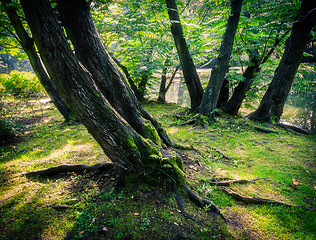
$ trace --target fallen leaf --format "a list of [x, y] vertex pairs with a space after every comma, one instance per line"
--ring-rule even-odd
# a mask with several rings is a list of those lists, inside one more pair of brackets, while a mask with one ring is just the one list
[[292, 179], [293, 185], [297, 186], [303, 184], [299, 182], [300, 181], [296, 179]]

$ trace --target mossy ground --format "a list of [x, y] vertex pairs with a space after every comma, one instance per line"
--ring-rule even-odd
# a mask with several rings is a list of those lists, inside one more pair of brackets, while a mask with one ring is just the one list
[[[246, 205], [238, 202], [225, 194], [219, 187], [209, 186], [207, 180], [213, 177], [229, 177], [235, 179], [250, 179], [262, 177], [260, 181], [245, 185], [232, 185], [231, 189], [243, 195], [269, 198], [292, 204], [316, 208], [316, 142], [315, 136], [296, 135], [281, 129], [274, 129], [281, 134], [270, 134], [260, 133], [254, 130], [251, 123], [243, 119], [219, 119], [206, 130], [189, 126], [169, 126], [187, 120], [184, 110], [173, 104], [149, 104], [145, 107], [162, 123], [173, 141], [181, 144], [194, 146], [198, 151], [177, 151], [184, 157], [184, 168], [195, 192], [217, 204], [229, 221], [225, 224], [219, 217], [215, 222], [212, 214], [205, 209], [198, 209], [183, 192], [179, 192], [185, 199], [187, 212], [193, 215], [200, 223], [184, 218], [178, 209], [174, 194], [167, 189], [167, 185], [156, 187], [143, 184], [128, 184], [116, 188], [115, 175], [78, 175], [68, 174], [45, 178], [28, 178], [18, 175], [22, 172], [49, 167], [64, 163], [73, 164], [77, 163], [92, 164], [108, 160], [100, 148], [81, 124], [73, 125], [62, 124], [62, 118], [48, 101], [19, 102], [11, 101], [9, 116], [18, 124], [19, 135], [15, 143], [0, 147], [0, 239], [120, 239], [129, 234], [133, 234], [134, 239], [181, 239], [180, 237], [200, 239], [316, 239], [316, 212], [295, 208], [267, 205]], [[218, 151], [234, 159], [227, 161]], [[298, 185], [294, 184], [293, 179], [298, 180]]]

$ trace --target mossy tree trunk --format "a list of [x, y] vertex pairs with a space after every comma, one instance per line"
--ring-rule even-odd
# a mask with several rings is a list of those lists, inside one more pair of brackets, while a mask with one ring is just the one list
[[313, 27], [316, 23], [316, 0], [303, 0], [296, 20], [293, 25], [291, 34], [287, 42], [285, 50], [279, 65], [276, 70], [272, 81], [269, 86], [256, 111], [250, 114], [248, 118], [261, 121], [270, 121], [271, 117], [278, 122], [283, 112], [284, 105], [293, 82], [294, 77], [302, 60], [303, 53], [310, 38], [310, 33]]
[[53, 103], [62, 115], [66, 121], [73, 119], [74, 117], [70, 109], [65, 102], [58, 92], [56, 88], [50, 79], [46, 72], [36, 51], [33, 41], [25, 29], [21, 21], [11, 0], [0, 0], [19, 39], [19, 42], [26, 53], [30, 61], [32, 67], [36, 75], [44, 88], [51, 99]]
[[229, 68], [229, 63], [232, 51], [234, 40], [238, 25], [242, 4], [242, 0], [231, 0], [231, 13], [228, 19], [226, 30], [223, 36], [220, 48], [220, 52], [217, 61], [216, 65], [212, 68], [211, 75], [210, 79], [206, 88], [199, 110], [199, 114], [205, 116], [207, 115], [211, 116], [213, 112], [217, 107], [217, 104], [221, 88], [227, 72]]
[[[83, 62], [79, 62], [77, 57], [73, 53], [54, 12], [50, 4], [49, 0], [21, 0], [22, 6], [37, 47], [48, 72], [51, 78], [58, 90], [75, 113], [79, 119], [102, 148], [104, 152], [116, 166], [118, 170], [146, 174], [155, 174], [154, 177], [158, 178], [161, 168], [166, 168], [174, 179], [178, 182], [182, 181], [183, 176], [182, 165], [182, 161], [176, 156], [167, 151], [162, 149], [160, 145], [149, 138], [146, 138], [139, 134], [111, 105], [107, 98], [99, 88], [93, 76], [88, 70], [89, 66], [83, 66]], [[117, 74], [116, 77], [121, 76], [109, 58], [108, 61], [108, 70], [107, 77], [111, 74]]]
[[175, 0], [166, 0], [166, 4], [168, 8], [168, 13], [170, 20], [171, 26], [171, 30], [175, 43], [181, 64], [184, 78], [186, 84], [189, 92], [191, 103], [191, 111], [196, 111], [200, 104], [203, 96], [203, 89], [192, 58], [189, 51], [183, 32], [181, 24], [180, 18]]

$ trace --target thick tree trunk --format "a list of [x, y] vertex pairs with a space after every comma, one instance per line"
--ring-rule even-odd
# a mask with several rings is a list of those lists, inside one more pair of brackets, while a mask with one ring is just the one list
[[304, 50], [309, 40], [309, 36], [312, 28], [316, 23], [316, 0], [303, 0], [297, 19], [292, 28], [292, 32], [288, 40], [284, 53], [277, 69], [276, 69], [274, 77], [267, 90], [259, 106], [256, 111], [249, 115], [249, 118], [261, 121], [270, 121], [271, 117], [278, 122], [283, 112], [284, 105], [293, 82], [294, 77], [301, 62]]
[[186, 41], [184, 37], [179, 15], [177, 7], [175, 0], [166, 0], [166, 4], [168, 8], [168, 14], [170, 19], [171, 25], [171, 30], [175, 43], [181, 64], [184, 77], [189, 93], [191, 102], [191, 111], [196, 111], [200, 104], [202, 99], [203, 93], [203, 89], [201, 85], [200, 80], [195, 67], [194, 63], [187, 46]]
[[71, 111], [67, 105], [58, 92], [56, 88], [50, 79], [45, 70], [37, 53], [32, 40], [26, 31], [15, 9], [12, 4], [12, 0], [0, 0], [9, 18], [12, 25], [15, 30], [18, 37], [20, 41], [19, 41], [23, 49], [26, 53], [30, 61], [32, 67], [36, 75], [49, 96], [56, 107], [63, 116], [66, 121], [70, 120], [74, 117]]
[[224, 111], [229, 114], [235, 116], [238, 112], [241, 106], [242, 102], [245, 97], [247, 92], [251, 87], [252, 84], [254, 80], [255, 74], [259, 72], [260, 70], [260, 59], [259, 52], [257, 51], [253, 51], [250, 57], [250, 64], [246, 69], [243, 75], [245, 79], [245, 80], [240, 82], [234, 90], [234, 91], [231, 97], [227, 103], [224, 107]]
[[228, 19], [226, 30], [223, 36], [221, 44], [220, 51], [217, 61], [216, 65], [212, 69], [211, 76], [204, 94], [199, 111], [200, 115], [212, 115], [212, 112], [216, 109], [219, 96], [221, 88], [227, 72], [229, 68], [229, 64], [230, 58], [232, 51], [234, 40], [238, 25], [242, 4], [242, 0], [231, 0], [231, 13]]
[[[133, 93], [126, 81], [123, 75], [119, 70], [106, 50], [94, 25], [92, 17], [90, 13], [90, 3], [83, 0], [57, 0], [62, 21], [71, 40], [75, 49], [75, 53], [79, 60], [92, 75], [94, 81], [100, 91], [105, 97], [116, 111], [130, 124], [132, 128], [144, 137], [150, 139], [160, 146], [161, 143], [158, 133], [162, 139], [168, 138], [165, 132], [161, 130], [161, 125], [145, 111]], [[144, 85], [147, 80], [144, 78]]]
[[102, 148], [105, 153], [120, 170], [131, 171], [139, 173], [155, 173], [157, 178], [160, 171], [158, 169], [168, 164], [170, 171], [166, 174], [171, 174], [176, 181], [182, 181], [183, 176], [182, 163], [178, 157], [174, 157], [149, 140], [144, 138], [140, 135], [118, 115], [116, 111], [112, 109], [107, 100], [101, 95], [90, 74], [78, 61], [73, 54], [71, 49], [50, 4], [48, 0], [21, 0], [22, 6], [27, 20], [31, 30], [37, 47], [48, 72], [57, 88], [67, 102], [90, 133], [96, 140]]

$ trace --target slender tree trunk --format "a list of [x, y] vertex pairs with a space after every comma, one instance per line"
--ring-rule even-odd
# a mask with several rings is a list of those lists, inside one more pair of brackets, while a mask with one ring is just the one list
[[186, 41], [184, 37], [179, 15], [177, 7], [175, 0], [166, 0], [166, 4], [168, 8], [168, 14], [170, 19], [171, 25], [171, 30], [175, 43], [181, 64], [184, 77], [189, 92], [191, 103], [191, 111], [196, 111], [200, 104], [202, 99], [203, 93], [203, 89], [201, 85], [200, 80], [195, 67], [194, 63], [187, 46]]
[[219, 96], [221, 88], [227, 72], [229, 68], [229, 63], [232, 51], [234, 40], [238, 25], [242, 4], [242, 0], [231, 0], [231, 13], [228, 19], [226, 30], [223, 36], [221, 44], [220, 51], [217, 61], [216, 65], [212, 69], [211, 76], [204, 94], [199, 111], [200, 115], [212, 115], [212, 112], [216, 109]]
[[167, 102], [166, 101], [165, 97], [166, 95], [166, 90], [167, 76], [166, 76], [168, 68], [166, 67], [164, 67], [162, 71], [161, 80], [161, 82], [159, 90], [158, 97], [157, 101], [163, 103]]
[[12, 25], [15, 30], [18, 37], [20, 41], [19, 41], [23, 49], [26, 53], [30, 61], [32, 67], [36, 75], [49, 96], [56, 107], [63, 116], [66, 121], [70, 120], [74, 117], [71, 111], [67, 105], [58, 92], [56, 88], [50, 79], [45, 70], [37, 53], [32, 40], [29, 35], [26, 31], [15, 9], [12, 4], [12, 0], [0, 0], [9, 18]]
[[[178, 65], [173, 72], [171, 77], [170, 78], [168, 85], [166, 87], [167, 79], [167, 75], [166, 77], [167, 72], [167, 68], [166, 68], [163, 70], [162, 79], [160, 87], [158, 99], [157, 101], [164, 103], [167, 101], [165, 100], [166, 94], [170, 88], [176, 75], [176, 74], [180, 67], [180, 65]], [[164, 71], [165, 69], [165, 73]]]
[[259, 72], [260, 70], [259, 65], [260, 67], [260, 59], [259, 52], [256, 50], [251, 53], [250, 60], [250, 64], [246, 69], [243, 75], [245, 79], [245, 80], [240, 82], [234, 90], [234, 91], [231, 97], [227, 103], [224, 107], [224, 111], [229, 114], [233, 116], [237, 115], [238, 112], [241, 106], [242, 102], [245, 97], [247, 92], [250, 88], [254, 80], [255, 74]]
[[66, 29], [68, 36], [71, 40], [75, 49], [75, 53], [79, 60], [92, 75], [94, 81], [98, 88], [116, 111], [132, 126], [132, 128], [144, 137], [150, 139], [160, 145], [161, 143], [160, 136], [165, 143], [169, 145], [170, 141], [166, 133], [158, 122], [148, 113], [144, 110], [127, 83], [123, 75], [119, 70], [106, 50], [94, 25], [92, 17], [90, 13], [90, 3], [83, 0], [57, 0], [62, 22]]
[[[166, 164], [170, 166], [172, 170], [167, 174], [171, 174], [175, 179], [181, 181], [183, 176], [182, 163], [179, 158], [171, 156], [150, 140], [144, 138], [140, 135], [118, 115], [116, 111], [112, 109], [107, 100], [100, 93], [91, 76], [73, 54], [61, 27], [48, 0], [21, 0], [22, 6], [36, 44], [47, 70], [60, 93], [73, 109], [77, 116], [100, 145], [105, 153], [120, 170], [130, 171], [149, 174], [154, 172], [158, 178], [158, 169]], [[112, 69], [114, 72], [114, 65], [109, 65]]]
[[298, 16], [292, 27], [292, 32], [287, 42], [285, 50], [281, 60], [277, 69], [276, 69], [274, 77], [267, 90], [259, 106], [256, 111], [249, 115], [249, 118], [261, 121], [270, 121], [271, 117], [278, 122], [283, 112], [284, 105], [293, 82], [294, 77], [301, 62], [302, 56], [310, 37], [311, 28], [316, 24], [316, 0], [303, 0]]

